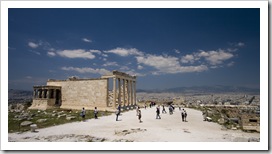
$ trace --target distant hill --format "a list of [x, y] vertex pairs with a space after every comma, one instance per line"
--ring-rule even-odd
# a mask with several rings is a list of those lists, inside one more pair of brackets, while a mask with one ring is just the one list
[[138, 89], [137, 92], [155, 93], [162, 93], [166, 92], [177, 93], [204, 93], [202, 94], [209, 93], [250, 93], [259, 94], [260, 92], [261, 91], [257, 88], [252, 88], [233, 86], [229, 86], [218, 85], [214, 86], [200, 86], [184, 87], [180, 87], [165, 89], [160, 89], [148, 90]]
[[32, 100], [32, 98], [33, 92], [31, 91], [21, 90], [9, 89], [8, 92], [8, 100], [9, 104], [12, 103], [22, 103], [27, 102]]

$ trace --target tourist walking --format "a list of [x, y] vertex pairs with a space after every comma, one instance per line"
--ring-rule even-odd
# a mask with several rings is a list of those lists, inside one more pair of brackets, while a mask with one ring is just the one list
[[98, 119], [97, 114], [98, 116], [98, 112], [97, 107], [95, 107], [94, 114], [95, 119]]
[[167, 113], [165, 109], [164, 105], [162, 106], [163, 108], [162, 113]]
[[185, 110], [183, 108], [181, 112], [182, 119], [183, 123], [185, 120]]
[[85, 121], [85, 117], [86, 113], [85, 108], [83, 106], [81, 113], [80, 114], [82, 118], [82, 121]]
[[120, 110], [117, 110], [116, 113], [116, 121], [118, 121], [118, 117], [120, 114]]
[[170, 107], [171, 106], [173, 112], [175, 109], [175, 108], [171, 103]]
[[184, 121], [187, 122], [186, 117], [187, 119], [187, 113], [185, 109], [184, 112]]
[[118, 110], [121, 114], [121, 105], [119, 104], [117, 110], [118, 108]]
[[138, 116], [139, 112], [139, 106], [137, 106], [136, 109], [136, 116]]
[[171, 105], [169, 105], [169, 114], [172, 115], [173, 113], [173, 109]]
[[156, 119], [161, 119], [160, 114], [160, 108], [158, 106], [156, 109]]
[[138, 113], [138, 117], [140, 124], [142, 122], [141, 119], [141, 110], [139, 108]]

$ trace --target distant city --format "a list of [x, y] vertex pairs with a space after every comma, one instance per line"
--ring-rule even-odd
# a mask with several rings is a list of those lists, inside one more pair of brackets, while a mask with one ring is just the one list
[[[182, 99], [189, 103], [195, 102], [202, 103], [229, 103], [234, 104], [249, 103], [248, 101], [254, 96], [256, 96], [253, 103], [259, 100], [259, 89], [255, 88], [240, 87], [226, 86], [196, 86], [194, 87], [183, 87], [168, 89], [155, 89], [151, 90], [137, 89], [137, 100], [138, 102], [150, 100], [162, 102], [165, 101], [171, 101], [175, 99]], [[12, 89], [9, 89], [8, 94], [8, 103], [22, 103], [32, 101], [32, 97], [33, 93], [32, 91]]]

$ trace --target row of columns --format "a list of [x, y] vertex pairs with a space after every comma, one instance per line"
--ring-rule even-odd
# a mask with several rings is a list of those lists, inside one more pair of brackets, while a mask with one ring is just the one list
[[34, 89], [33, 92], [33, 98], [48, 98], [46, 99], [56, 98], [57, 89]]
[[[117, 107], [116, 105], [118, 102], [118, 104], [123, 106], [136, 105], [136, 81], [127, 79], [117, 78], [119, 77], [114, 77], [113, 80], [113, 103], [115, 108]], [[116, 81], [118, 81], [118, 87], [116, 85]], [[118, 99], [118, 101], [116, 103], [116, 96]], [[118, 88], [118, 96], [117, 95], [117, 89], [115, 88]], [[121, 101], [123, 101], [123, 104], [121, 104]], [[120, 84], [123, 83], [122, 85]], [[121, 96], [122, 93], [122, 98]], [[124, 87], [121, 87], [122, 86]]]

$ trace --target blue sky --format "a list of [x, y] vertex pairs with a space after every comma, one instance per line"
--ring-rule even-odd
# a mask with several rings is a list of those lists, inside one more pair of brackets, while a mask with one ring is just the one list
[[121, 71], [133, 75], [137, 75], [137, 89], [161, 89], [185, 86], [222, 85], [233, 86], [260, 87], [260, 13], [258, 9], [171, 9], [162, 9], [9, 9], [8, 22], [8, 76], [9, 88], [31, 90], [33, 85], [45, 85], [48, 79], [66, 79], [70, 76], [76, 76], [80, 78], [96, 78], [113, 70]]

